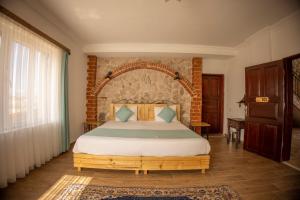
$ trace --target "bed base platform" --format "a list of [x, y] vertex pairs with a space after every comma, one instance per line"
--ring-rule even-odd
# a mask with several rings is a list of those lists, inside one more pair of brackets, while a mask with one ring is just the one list
[[205, 169], [209, 169], [210, 155], [186, 156], [167, 156], [163, 157], [145, 156], [103, 156], [95, 155], [80, 153], [74, 153], [73, 156], [74, 161], [74, 165], [78, 170], [80, 172], [82, 168], [106, 169], [123, 170], [133, 170], [138, 175], [140, 170], [147, 174], [149, 170], [201, 170], [202, 173], [205, 173]]

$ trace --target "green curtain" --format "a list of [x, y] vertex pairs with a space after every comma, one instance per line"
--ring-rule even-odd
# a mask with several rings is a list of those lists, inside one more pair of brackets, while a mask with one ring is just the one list
[[65, 52], [63, 54], [62, 64], [61, 77], [61, 100], [62, 122], [61, 141], [62, 143], [61, 148], [62, 146], [61, 152], [65, 152], [69, 149], [70, 145], [69, 130], [69, 120], [68, 101], [68, 54], [69, 53]]

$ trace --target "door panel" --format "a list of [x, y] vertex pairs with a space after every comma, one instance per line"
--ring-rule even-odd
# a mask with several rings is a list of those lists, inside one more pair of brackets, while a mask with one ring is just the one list
[[220, 100], [211, 98], [209, 100], [207, 97], [201, 102], [206, 106], [203, 106], [203, 108], [202, 112], [209, 113], [216, 113], [218, 114], [219, 109], [220, 111], [220, 106], [218, 101]]
[[256, 97], [261, 95], [261, 83], [260, 85], [261, 77], [261, 69], [259, 68], [255, 68], [253, 69], [249, 69], [246, 74], [246, 95], [248, 98], [251, 97]]
[[283, 66], [281, 62], [271, 62], [273, 63], [264, 68], [264, 86], [265, 84], [264, 96], [269, 97], [269, 102], [264, 104], [265, 106], [270, 108], [273, 107], [274, 113], [276, 112], [276, 115], [274, 115], [275, 118], [274, 120], [283, 122], [283, 112], [284, 108], [283, 106], [284, 92], [283, 94], [284, 86], [284, 80], [283, 76], [284, 76]]
[[265, 96], [274, 97], [278, 97], [279, 93], [278, 89], [279, 73], [279, 68], [276, 66], [270, 66], [272, 67], [267, 67], [264, 69], [265, 77]]
[[262, 124], [261, 139], [261, 145], [260, 150], [261, 154], [267, 157], [271, 158], [276, 159], [277, 144], [279, 127], [275, 125], [265, 124], [263, 126]]
[[202, 121], [209, 123], [211, 126], [209, 129], [210, 133], [222, 133], [223, 131], [223, 100], [224, 96], [223, 92], [224, 77], [223, 75], [211, 74], [203, 74], [202, 77]]
[[249, 108], [248, 109], [249, 113], [248, 115], [249, 117], [258, 118], [267, 118], [276, 120], [278, 117], [278, 105], [274, 103], [255, 103], [253, 102], [248, 104]]
[[260, 147], [259, 143], [260, 131], [260, 125], [259, 123], [251, 122], [246, 122], [245, 125], [245, 132], [247, 132], [245, 140], [245, 148], [248, 150], [255, 152], [259, 152]]

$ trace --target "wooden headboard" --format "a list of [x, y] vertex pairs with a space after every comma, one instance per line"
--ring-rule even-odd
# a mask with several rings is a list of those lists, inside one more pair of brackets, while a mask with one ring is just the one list
[[[109, 119], [111, 120], [115, 120], [115, 107], [118, 106], [126, 105], [127, 106], [133, 105], [137, 106], [137, 116], [138, 120], [143, 121], [153, 121], [154, 119], [154, 107], [159, 107], [172, 106], [173, 105], [162, 104], [112, 104], [110, 105], [109, 114]], [[172, 104], [176, 106], [177, 120], [180, 121], [180, 105], [178, 104]]]

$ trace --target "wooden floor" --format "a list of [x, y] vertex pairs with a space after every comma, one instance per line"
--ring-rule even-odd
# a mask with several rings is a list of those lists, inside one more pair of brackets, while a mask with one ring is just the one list
[[204, 174], [198, 171], [164, 172], [151, 172], [147, 175], [140, 174], [136, 176], [133, 172], [104, 170], [83, 170], [80, 174], [72, 166], [72, 153], [68, 152], [54, 159], [42, 167], [34, 170], [24, 179], [19, 179], [15, 184], [10, 184], [8, 188], [0, 190], [1, 199], [36, 199], [41, 195], [62, 176], [67, 174], [72, 175], [80, 175], [93, 177], [91, 184], [95, 184], [121, 186], [144, 186], [167, 187], [174, 187], [224, 184], [229, 185], [241, 195], [242, 199], [252, 199], [256, 200], [267, 199], [300, 199], [300, 172], [293, 169], [283, 164], [275, 162], [252, 153], [245, 151], [241, 148], [237, 150], [232, 146], [227, 146], [225, 137], [210, 137], [210, 142], [212, 147], [211, 160], [211, 169]]

